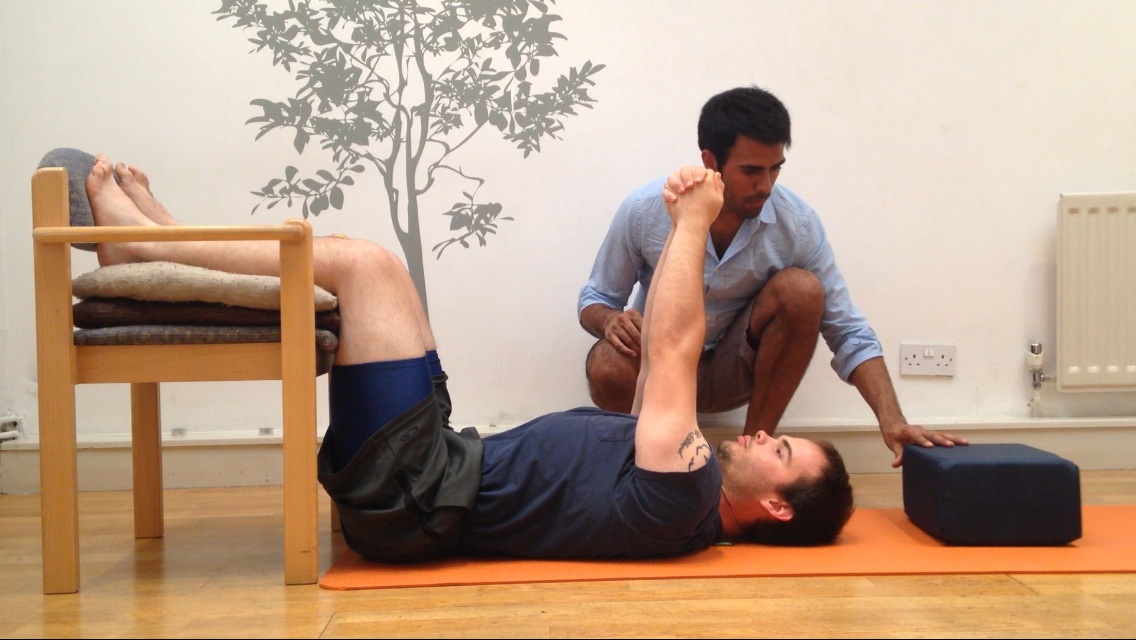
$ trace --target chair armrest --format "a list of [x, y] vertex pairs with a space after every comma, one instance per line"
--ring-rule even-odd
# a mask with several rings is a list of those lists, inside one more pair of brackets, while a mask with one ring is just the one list
[[33, 230], [33, 237], [36, 242], [48, 244], [65, 243], [203, 241], [229, 241], [274, 240], [285, 242], [302, 242], [305, 232], [306, 223], [297, 220], [278, 225], [246, 226], [182, 226], [76, 227], [38, 227]]

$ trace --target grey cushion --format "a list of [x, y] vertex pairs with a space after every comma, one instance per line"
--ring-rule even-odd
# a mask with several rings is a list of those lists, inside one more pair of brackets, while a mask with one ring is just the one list
[[[86, 190], [86, 180], [95, 162], [95, 156], [80, 150], [71, 148], [55, 148], [44, 155], [37, 168], [60, 167], [67, 169], [68, 179], [71, 226], [94, 226], [93, 218]], [[74, 243], [73, 247], [89, 251], [95, 251], [95, 243]]]

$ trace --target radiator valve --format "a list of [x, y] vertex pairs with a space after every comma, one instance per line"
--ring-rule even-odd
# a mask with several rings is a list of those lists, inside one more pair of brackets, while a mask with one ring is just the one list
[[1040, 342], [1032, 342], [1029, 348], [1029, 352], [1027, 356], [1027, 363], [1031, 376], [1031, 381], [1033, 389], [1040, 389], [1043, 382], [1055, 381], [1055, 376], [1044, 373], [1044, 365], [1043, 348]]

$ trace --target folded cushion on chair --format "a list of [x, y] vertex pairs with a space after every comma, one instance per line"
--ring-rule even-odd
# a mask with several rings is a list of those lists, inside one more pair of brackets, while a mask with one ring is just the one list
[[[143, 301], [124, 298], [88, 298], [73, 305], [73, 322], [75, 326], [84, 329], [145, 325], [239, 326], [280, 326], [280, 313], [276, 310], [257, 309], [230, 306], [217, 303]], [[338, 311], [332, 310], [316, 312], [316, 327], [338, 334], [340, 326], [340, 317]]]
[[[147, 262], [106, 266], [76, 277], [73, 281], [73, 295], [81, 299], [98, 298], [129, 298], [139, 300], [171, 302], [203, 302], [258, 309], [280, 310], [280, 277], [235, 274], [170, 262]], [[327, 311], [337, 307], [335, 296], [316, 285], [314, 292], [315, 311]]]
[[[257, 343], [276, 343], [281, 341], [281, 331], [279, 327], [265, 326], [227, 326], [143, 325], [78, 330], [74, 334], [75, 346], [126, 345], [164, 345], [179, 344], [183, 345]], [[338, 346], [338, 336], [327, 330], [315, 330], [316, 347], [322, 352], [334, 354]]]

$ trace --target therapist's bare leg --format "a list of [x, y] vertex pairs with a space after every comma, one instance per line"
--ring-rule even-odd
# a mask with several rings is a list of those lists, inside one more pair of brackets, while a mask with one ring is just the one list
[[788, 268], [776, 273], [759, 293], [751, 315], [747, 339], [756, 352], [753, 377], [753, 387], [744, 425], [744, 434], [754, 436], [760, 431], [773, 436], [789, 403], [804, 377], [818, 344], [820, 322], [824, 308], [824, 289], [815, 275], [804, 269]]

